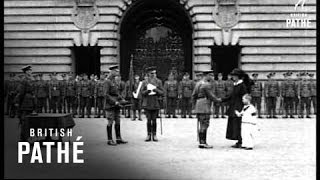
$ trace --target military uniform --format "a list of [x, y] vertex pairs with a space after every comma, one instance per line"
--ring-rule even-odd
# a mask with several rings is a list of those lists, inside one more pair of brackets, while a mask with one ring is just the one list
[[[300, 97], [300, 102], [301, 100], [300, 107], [300, 116], [298, 117], [302, 118], [303, 116], [304, 109], [306, 109], [306, 117], [309, 118], [310, 118], [311, 102], [311, 91], [312, 87], [311, 86], [311, 82], [306, 79], [304, 79], [299, 83], [298, 88], [299, 86], [298, 93], [298, 97]], [[307, 74], [301, 74], [301, 76], [307, 76]]]
[[63, 113], [66, 113], [67, 109], [66, 102], [66, 94], [67, 80], [64, 78], [66, 78], [66, 74], [62, 74], [63, 80], [60, 81], [61, 89], [61, 99], [62, 109]]
[[75, 117], [77, 110], [77, 94], [76, 89], [77, 91], [76, 81], [71, 78], [72, 79], [68, 79], [66, 83], [65, 92], [66, 105], [67, 107], [66, 109], [68, 113], [70, 113], [72, 107], [72, 111], [73, 117]]
[[78, 79], [77, 77], [75, 81], [76, 90], [76, 94], [77, 98], [76, 103], [77, 115], [80, 116], [81, 112], [81, 100], [80, 96], [81, 92], [81, 84], [83, 80], [82, 79], [82, 75], [80, 75], [79, 77], [78, 75]]
[[[212, 148], [212, 146], [208, 145], [206, 141], [207, 137], [207, 129], [209, 126], [210, 121], [211, 107], [212, 101], [219, 101], [217, 97], [214, 94], [212, 89], [213, 87], [211, 83], [204, 77], [202, 80], [197, 83], [194, 89], [192, 96], [194, 107], [195, 112], [197, 115], [198, 121], [198, 125], [200, 122], [200, 131], [198, 127], [199, 144], [199, 148]], [[211, 71], [206, 71], [203, 73], [209, 73], [213, 71]]]
[[15, 117], [17, 109], [16, 108], [14, 105], [14, 99], [16, 96], [18, 92], [19, 82], [14, 79], [14, 74], [11, 74], [10, 76], [10, 80], [5, 82], [5, 91], [7, 98], [7, 113], [11, 118]]
[[[252, 103], [256, 108], [257, 106], [258, 117], [261, 118], [261, 101], [263, 93], [262, 82], [255, 80], [254, 83], [253, 87], [252, 85], [251, 88]], [[254, 77], [258, 76], [258, 74], [253, 74], [253, 78]]]
[[[227, 94], [227, 87], [225, 81], [221, 80], [216, 80], [218, 81], [215, 81], [214, 93], [217, 98], [225, 98]], [[219, 109], [221, 109], [221, 112], [222, 118], [225, 118], [225, 104], [221, 102], [216, 102], [214, 103], [215, 107], [215, 112], [216, 118], [219, 118]]]
[[[284, 118], [287, 118], [290, 113], [290, 118], [294, 118], [293, 114], [294, 106], [294, 101], [297, 95], [297, 89], [296, 84], [293, 79], [288, 79], [284, 81], [282, 87], [282, 97], [284, 98], [285, 114]], [[287, 76], [291, 76], [292, 74], [293, 73], [288, 73]]]
[[61, 82], [54, 77], [50, 82], [49, 85], [49, 92], [50, 106], [50, 110], [54, 113], [56, 113], [58, 108], [58, 112], [61, 113], [62, 113], [62, 92], [63, 90]]
[[[90, 101], [88, 105], [89, 105], [88, 109], [89, 109], [91, 115], [92, 106], [93, 107], [95, 108], [96, 107], [94, 95], [94, 91], [95, 85], [97, 82], [96, 77], [95, 79], [95, 75], [92, 74], [90, 77], [90, 81], [89, 79], [90, 85], [90, 90], [91, 88], [89, 100]], [[97, 115], [95, 114], [96, 110], [97, 109], [94, 109], [94, 115]], [[90, 115], [87, 116], [90, 118]]]
[[96, 106], [97, 108], [96, 112], [96, 116], [94, 117], [100, 118], [101, 116], [101, 111], [103, 111], [104, 107], [105, 94], [105, 90], [104, 85], [105, 87], [105, 80], [103, 79], [98, 80], [95, 84], [94, 92], [94, 96], [96, 99], [96, 104], [97, 102]]
[[[45, 112], [46, 114], [48, 109], [47, 106], [47, 101], [49, 93], [49, 87], [47, 82], [41, 79], [35, 83], [35, 94], [37, 101], [37, 112], [40, 113]], [[44, 112], [43, 110], [44, 108]]]
[[169, 81], [165, 81], [164, 87], [165, 99], [167, 110], [167, 118], [170, 118], [172, 114], [173, 118], [177, 118], [176, 113], [177, 104], [178, 96], [178, 82], [175, 80], [167, 80]]
[[80, 114], [81, 114], [80, 118], [84, 118], [85, 114], [85, 108], [86, 110], [88, 119], [89, 117], [90, 119], [91, 111], [91, 99], [93, 94], [92, 91], [93, 91], [92, 82], [90, 80], [86, 79], [80, 81]]
[[298, 96], [298, 94], [300, 86], [301, 80], [302, 80], [300, 75], [302, 74], [300, 73], [299, 73], [295, 76], [297, 76], [297, 79], [293, 81], [295, 82], [296, 96], [294, 98], [293, 103], [294, 115], [297, 115], [301, 112], [299, 112], [301, 108], [301, 104], [300, 100], [301, 100]]
[[180, 82], [179, 89], [179, 94], [181, 98], [180, 107], [181, 105], [181, 116], [182, 118], [186, 118], [187, 113], [189, 116], [189, 118], [192, 118], [191, 114], [192, 106], [192, 100], [191, 102], [192, 97], [192, 93], [194, 89], [194, 85], [195, 86], [193, 81], [189, 79], [184, 79]]
[[266, 82], [265, 83], [265, 88], [264, 86], [265, 92], [266, 103], [268, 118], [276, 118], [276, 109], [277, 97], [281, 96], [280, 95], [280, 86], [278, 82], [274, 80], [271, 79], [272, 76], [274, 76], [273, 72], [268, 75], [269, 80]]

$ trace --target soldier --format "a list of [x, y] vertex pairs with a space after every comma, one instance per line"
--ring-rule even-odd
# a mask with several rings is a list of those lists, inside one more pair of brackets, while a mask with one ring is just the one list
[[92, 89], [93, 89], [90, 81], [87, 74], [83, 74], [83, 79], [80, 84], [80, 114], [81, 114], [80, 118], [84, 118], [85, 116], [85, 111], [86, 109], [87, 117], [90, 118], [91, 112], [91, 103]]
[[32, 67], [29, 65], [24, 67], [23, 66], [22, 70], [24, 73], [24, 78], [23, 78], [21, 83], [19, 86], [18, 91], [19, 91], [14, 100], [15, 104], [15, 106], [19, 108], [19, 115], [18, 115], [20, 122], [19, 121], [20, 127], [20, 141], [28, 141], [29, 136], [29, 132], [28, 127], [29, 127], [28, 122], [27, 122], [25, 117], [35, 112], [37, 106], [35, 100], [34, 92], [34, 88], [31, 83], [33, 80], [32, 75], [31, 77], [32, 71]]
[[56, 110], [58, 109], [58, 113], [62, 113], [62, 97], [61, 99], [62, 93], [62, 86], [60, 81], [58, 81], [57, 76], [58, 75], [54, 72], [52, 75], [51, 80], [49, 84], [49, 92], [50, 110], [54, 113], [56, 113], [57, 112]]
[[66, 74], [63, 74], [61, 75], [62, 79], [60, 83], [61, 85], [61, 90], [62, 88], [61, 93], [61, 99], [63, 111], [63, 113], [66, 113], [66, 108], [67, 110], [66, 105], [66, 87], [68, 78]]
[[94, 97], [97, 104], [96, 103], [96, 108], [95, 110], [96, 114], [95, 118], [100, 118], [101, 116], [101, 111], [103, 111], [104, 106], [103, 108], [105, 97], [105, 88], [104, 90], [105, 82], [105, 78], [103, 74], [100, 75], [100, 80], [99, 80], [95, 83], [94, 90]]
[[5, 89], [7, 100], [7, 113], [11, 118], [15, 117], [17, 109], [16, 108], [14, 104], [14, 99], [16, 96], [18, 92], [19, 82], [16, 80], [15, 75], [14, 73], [11, 73], [9, 79], [5, 84], [6, 90]]
[[297, 94], [296, 89], [297, 91], [295, 82], [291, 79], [292, 72], [287, 72], [286, 75], [287, 79], [283, 82], [282, 89], [282, 96], [284, 99], [285, 112], [285, 116], [282, 118], [288, 118], [289, 113], [290, 114], [290, 118], [294, 118], [293, 113], [294, 106], [293, 108], [294, 102], [294, 98], [295, 98]]
[[140, 77], [139, 75], [135, 75], [135, 80], [132, 84], [131, 90], [132, 88], [133, 93], [131, 97], [133, 99], [131, 99], [133, 106], [132, 108], [133, 112], [133, 121], [137, 118], [136, 113], [137, 110], [138, 112], [138, 120], [142, 121], [141, 116], [141, 99], [142, 101], [141, 88], [143, 83], [144, 82], [140, 81]]
[[77, 96], [76, 89], [77, 91], [76, 81], [72, 78], [73, 74], [74, 73], [70, 72], [68, 78], [66, 82], [65, 95], [67, 111], [69, 114], [71, 111], [71, 107], [72, 109], [72, 116], [75, 117], [77, 109]]
[[[116, 76], [115, 77], [115, 81], [117, 88], [119, 92], [119, 95], [122, 97], [120, 98], [125, 98], [126, 96], [126, 83], [122, 81], [121, 75], [120, 74]], [[125, 115], [126, 118], [130, 118], [130, 112], [127, 116], [126, 111], [126, 107], [122, 107], [122, 115]]]
[[311, 101], [311, 91], [312, 87], [311, 86], [311, 82], [307, 80], [308, 73], [301, 73], [300, 76], [302, 79], [302, 80], [299, 84], [298, 94], [298, 98], [299, 98], [301, 102], [300, 103], [300, 114], [299, 118], [303, 118], [304, 107], [306, 110], [306, 117], [308, 118], [312, 118], [310, 117]]
[[182, 81], [180, 82], [179, 89], [179, 96], [181, 99], [181, 104], [180, 102], [181, 110], [181, 116], [182, 118], [186, 118], [186, 114], [188, 114], [189, 118], [193, 118], [191, 114], [192, 107], [192, 103], [191, 99], [192, 97], [192, 93], [194, 89], [194, 82], [191, 80], [190, 79], [189, 73], [186, 72], [183, 77]]
[[35, 94], [37, 101], [37, 113], [43, 113], [43, 108], [44, 110], [44, 112], [47, 113], [47, 99], [49, 95], [49, 88], [48, 84], [43, 78], [43, 74], [39, 74], [40, 79], [35, 85]]
[[[214, 89], [214, 93], [217, 98], [225, 98], [227, 93], [227, 89], [226, 82], [222, 80], [223, 75], [221, 74], [223, 73], [218, 73], [218, 79], [219, 80], [215, 81], [215, 86], [213, 87]], [[224, 116], [225, 111], [225, 107], [224, 103], [220, 102], [216, 102], [214, 103], [215, 109], [216, 118], [219, 118], [219, 109], [221, 109], [221, 116], [223, 118], [225, 118], [225, 114]]]
[[151, 141], [151, 139], [154, 141], [158, 141], [156, 134], [157, 128], [157, 122], [156, 120], [159, 113], [158, 111], [160, 110], [159, 96], [163, 96], [164, 92], [162, 86], [162, 81], [157, 78], [156, 77], [156, 68], [154, 67], [150, 67], [146, 69], [148, 73], [148, 77], [143, 83], [141, 91], [143, 99], [142, 102], [142, 107], [145, 111], [147, 119], [147, 137], [145, 140], [146, 142]]
[[[93, 74], [91, 74], [90, 77], [89, 81], [90, 83], [90, 87], [91, 91], [90, 92], [89, 105], [88, 109], [89, 109], [91, 115], [92, 107], [96, 107], [94, 95], [94, 88], [97, 81], [97, 76]], [[94, 109], [94, 112], [96, 112], [96, 109]], [[89, 115], [88, 117], [90, 118], [91, 116]]]
[[83, 80], [83, 74], [80, 74], [79, 76], [78, 74], [75, 80], [76, 88], [76, 94], [77, 98], [76, 102], [76, 106], [78, 110], [77, 115], [78, 113], [79, 118], [80, 117], [81, 111], [81, 100], [80, 96], [81, 92], [81, 84]]
[[310, 92], [311, 98], [311, 102], [313, 106], [314, 112], [315, 115], [317, 111], [317, 103], [316, 105], [317, 101], [316, 92], [317, 87], [316, 86], [316, 82], [314, 78], [313, 80], [314, 74], [310, 73], [309, 74], [310, 79], [309, 79], [311, 86], [311, 94]]
[[295, 84], [295, 88], [297, 93], [296, 96], [295, 96], [293, 101], [294, 105], [293, 104], [294, 111], [294, 115], [298, 115], [301, 108], [301, 100], [298, 96], [298, 90], [299, 90], [302, 79], [301, 74], [304, 72], [299, 72], [301, 73], [297, 73], [296, 76], [296, 80], [294, 80]]
[[265, 84], [265, 91], [266, 105], [268, 114], [267, 118], [277, 118], [276, 113], [276, 105], [277, 99], [280, 95], [280, 87], [278, 82], [272, 79], [273, 76], [275, 76], [275, 73], [269, 73], [267, 76], [268, 80]]
[[170, 73], [167, 81], [165, 81], [164, 87], [165, 99], [167, 110], [167, 118], [171, 118], [171, 114], [173, 118], [177, 118], [176, 113], [177, 104], [178, 96], [178, 82], [174, 79], [174, 75], [171, 73]]
[[258, 114], [258, 118], [262, 118], [261, 115], [261, 101], [263, 93], [262, 83], [261, 82], [257, 80], [258, 75], [257, 73], [253, 73], [252, 76], [254, 81], [254, 85], [251, 88], [252, 104], [257, 108]]
[[196, 85], [193, 92], [192, 96], [195, 112], [197, 114], [198, 122], [197, 126], [200, 122], [200, 131], [198, 127], [199, 145], [199, 148], [213, 148], [213, 146], [207, 144], [206, 140], [207, 134], [207, 130], [209, 126], [210, 121], [211, 107], [211, 101], [215, 101], [216, 102], [220, 101], [221, 103], [221, 99], [216, 97], [213, 92], [211, 82], [210, 84], [211, 79], [210, 75], [208, 74], [214, 72], [211, 70], [206, 70], [208, 71], [203, 71], [204, 76], [203, 77]]
[[[105, 83], [105, 87], [106, 107], [106, 111], [108, 122], [107, 128], [108, 144], [114, 146], [118, 144], [124, 144], [129, 142], [125, 141], [121, 138], [120, 127], [120, 113], [121, 105], [125, 103], [125, 101], [121, 95], [120, 95], [118, 86], [116, 80], [115, 80], [117, 76], [120, 76], [118, 68], [118, 66], [113, 66], [109, 68], [111, 72], [110, 73]], [[114, 122], [115, 124], [116, 142], [113, 141], [112, 134], [112, 126]]]

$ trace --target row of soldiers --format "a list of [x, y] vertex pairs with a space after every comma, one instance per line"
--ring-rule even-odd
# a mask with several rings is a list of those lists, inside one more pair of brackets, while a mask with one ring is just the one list
[[[105, 116], [105, 107], [103, 85], [109, 73], [107, 72], [98, 77], [94, 75], [88, 77], [86, 73], [74, 78], [73, 73], [66, 74], [62, 74], [63, 80], [58, 80], [56, 73], [50, 74], [50, 81], [44, 80], [43, 74], [36, 74], [32, 83], [37, 103], [37, 113], [45, 112], [54, 113], [72, 113], [74, 117], [77, 113], [80, 118], [85, 118], [85, 111], [88, 117], [90, 117], [93, 106], [95, 117]], [[295, 114], [299, 114], [299, 117], [303, 117], [304, 108], [306, 111], [306, 116], [310, 118], [311, 110], [311, 104], [313, 105], [314, 113], [316, 113], [316, 82], [314, 78], [314, 74], [303, 72], [297, 74], [297, 79], [292, 78], [292, 72], [287, 72], [283, 74], [285, 80], [280, 83], [273, 79], [276, 73], [269, 73], [267, 76], [268, 80], [264, 83], [258, 80], [258, 73], [251, 74], [255, 84], [251, 87], [251, 93], [253, 100], [253, 104], [257, 107], [258, 113], [258, 117], [261, 118], [261, 112], [262, 98], [265, 97], [265, 105], [266, 113], [268, 118], [276, 118], [276, 114], [285, 114], [284, 118], [291, 117]], [[200, 73], [196, 74], [195, 80], [191, 80], [189, 74], [185, 73], [181, 81], [176, 80], [175, 75], [171, 73], [168, 77], [168, 80], [164, 82], [164, 95], [162, 101], [163, 106], [167, 118], [177, 118], [176, 114], [179, 109], [182, 119], [187, 117], [192, 118], [192, 104], [191, 99], [195, 84], [201, 77]], [[139, 75], [135, 75], [134, 82], [125, 82], [121, 80], [121, 76], [116, 77], [119, 94], [125, 99], [132, 102], [133, 106], [128, 106], [123, 109], [123, 113], [126, 117], [131, 118], [131, 109], [133, 113], [133, 121], [137, 118], [141, 121], [141, 101], [142, 97], [139, 91], [139, 86], [142, 82]], [[10, 74], [10, 79], [5, 82], [5, 91], [7, 106], [7, 113], [12, 117], [16, 115], [16, 110], [13, 104], [13, 100], [17, 92], [17, 88], [20, 82], [15, 76], [15, 74]], [[229, 74], [227, 80], [223, 80], [223, 74], [219, 73], [216, 80], [212, 77], [213, 90], [216, 97], [223, 98], [232, 92], [233, 82]], [[225, 119], [226, 104], [217, 102], [212, 105], [217, 119], [220, 116]], [[276, 112], [277, 102], [280, 104], [279, 113]], [[136, 97], [132, 96], [135, 91]], [[135, 115], [138, 110], [138, 117]], [[146, 80], [147, 76], [143, 79]]]

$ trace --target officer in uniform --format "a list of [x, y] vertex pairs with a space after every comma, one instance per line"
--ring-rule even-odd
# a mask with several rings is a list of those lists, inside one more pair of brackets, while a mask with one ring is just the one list
[[31, 75], [32, 73], [32, 67], [30, 65], [23, 67], [22, 70], [24, 73], [24, 77], [22, 80], [21, 84], [19, 85], [18, 92], [14, 100], [16, 108], [17, 106], [19, 110], [19, 115], [18, 115], [20, 122], [19, 121], [20, 127], [20, 141], [28, 141], [29, 136], [29, 132], [28, 127], [29, 127], [28, 122], [27, 122], [25, 117], [30, 114], [35, 113], [37, 105], [36, 104], [34, 92], [34, 88], [32, 84], [33, 79]]
[[[135, 121], [136, 117], [137, 119], [136, 112], [137, 110], [138, 112], [138, 120], [142, 121], [141, 116], [141, 104], [142, 96], [141, 91], [142, 83], [144, 82], [140, 81], [140, 77], [139, 75], [135, 75], [134, 80], [133, 84], [132, 82], [132, 88], [131, 86], [132, 92], [132, 93], [128, 93], [127, 92], [127, 97], [131, 97], [131, 101], [133, 105], [132, 109], [133, 113], [133, 119], [131, 120]], [[131, 94], [134, 93], [135, 93], [135, 97], [133, 94]], [[126, 91], [129, 92], [131, 91]], [[130, 82], [129, 85], [130, 86]], [[130, 87], [128, 88], [130, 89]], [[129, 95], [130, 94], [132, 95]]]
[[148, 77], [144, 82], [141, 90], [143, 99], [142, 102], [142, 107], [145, 111], [147, 119], [147, 138], [144, 140], [147, 142], [152, 140], [154, 141], [158, 141], [156, 134], [157, 130], [157, 122], [156, 120], [159, 113], [160, 108], [159, 97], [164, 95], [164, 91], [163, 89], [161, 80], [156, 77], [156, 68], [154, 67], [149, 67], [148, 69], [147, 67]]
[[85, 108], [87, 112], [87, 117], [90, 118], [91, 112], [91, 107], [90, 103], [91, 103], [92, 88], [90, 80], [89, 81], [88, 76], [87, 74], [83, 74], [83, 79], [80, 84], [80, 114], [81, 114], [80, 118], [84, 118], [85, 116]]
[[49, 93], [49, 88], [48, 84], [43, 78], [43, 74], [39, 74], [40, 79], [35, 85], [35, 93], [37, 101], [37, 113], [43, 113], [43, 108], [44, 110], [44, 112], [47, 113], [47, 101]]
[[51, 82], [50, 80], [49, 87], [49, 94], [50, 106], [50, 110], [54, 113], [58, 112], [57, 111], [56, 112], [57, 108], [59, 113], [62, 113], [62, 100], [61, 95], [62, 97], [62, 91], [63, 91], [61, 82], [57, 79], [57, 75], [55, 71], [52, 75]]
[[180, 82], [179, 89], [179, 96], [181, 99], [181, 104], [180, 102], [181, 110], [181, 116], [182, 118], [186, 118], [187, 113], [189, 117], [189, 118], [193, 118], [191, 114], [192, 106], [192, 100], [191, 102], [192, 97], [192, 93], [194, 89], [195, 84], [194, 83], [191, 79], [190, 81], [190, 77], [189, 73], [186, 72], [183, 77], [182, 81]]
[[297, 91], [296, 84], [291, 78], [292, 72], [287, 72], [286, 77], [288, 78], [283, 82], [282, 89], [282, 97], [284, 98], [285, 114], [284, 118], [288, 118], [289, 113], [290, 114], [290, 118], [294, 118], [293, 114], [294, 106], [294, 99], [297, 95]]
[[217, 102], [221, 101], [221, 99], [216, 97], [214, 94], [212, 89], [211, 78], [209, 74], [213, 72], [212, 70], [205, 70], [207, 71], [203, 71], [204, 76], [203, 77], [196, 85], [193, 92], [192, 97], [193, 101], [193, 105], [196, 115], [197, 113], [198, 124], [198, 126], [200, 122], [200, 131], [198, 127], [199, 144], [199, 148], [212, 148], [213, 146], [207, 144], [206, 140], [207, 134], [207, 128], [209, 127], [212, 101]]
[[302, 73], [301, 72], [300, 76], [302, 79], [298, 86], [299, 87], [298, 94], [298, 98], [299, 98], [301, 102], [300, 103], [300, 114], [299, 118], [303, 118], [303, 114], [305, 108], [306, 110], [306, 117], [308, 118], [312, 118], [310, 117], [311, 103], [311, 91], [312, 87], [311, 86], [311, 82], [307, 80], [308, 73], [304, 73], [306, 72]]
[[95, 108], [96, 113], [95, 118], [100, 118], [103, 111], [104, 106], [103, 108], [105, 97], [105, 87], [104, 89], [105, 83], [105, 78], [103, 74], [100, 75], [100, 80], [99, 80], [95, 83], [94, 90], [94, 97], [97, 104], [96, 105], [96, 110]]
[[264, 86], [265, 91], [266, 105], [268, 114], [267, 118], [277, 118], [276, 113], [276, 105], [277, 99], [280, 95], [280, 87], [278, 82], [272, 79], [273, 76], [275, 76], [275, 73], [269, 73], [267, 76], [268, 80], [269, 81], [265, 82], [265, 88]]
[[252, 76], [254, 81], [254, 85], [252, 86], [251, 87], [252, 104], [257, 108], [258, 114], [258, 118], [262, 118], [261, 115], [261, 101], [263, 93], [262, 82], [258, 81], [257, 79], [258, 75], [257, 73], [253, 73]]
[[72, 113], [73, 117], [75, 117], [77, 109], [77, 95], [76, 91], [77, 89], [76, 82], [73, 77], [73, 73], [71, 72], [70, 72], [66, 83], [65, 94], [66, 104], [67, 108], [67, 112], [70, 113], [72, 107]]
[[170, 73], [167, 81], [165, 81], [164, 86], [165, 99], [167, 110], [167, 118], [171, 118], [171, 114], [173, 118], [177, 118], [176, 113], [177, 104], [178, 96], [178, 82], [179, 81], [175, 80], [174, 75], [173, 73]]
[[311, 104], [313, 105], [314, 113], [315, 115], [317, 111], [317, 101], [316, 92], [317, 88], [316, 85], [316, 81], [314, 78], [313, 80], [314, 74], [310, 73], [308, 74], [310, 78], [309, 80], [311, 85], [311, 94], [310, 92], [311, 98]]
[[15, 117], [16, 113], [16, 108], [14, 104], [14, 99], [16, 96], [18, 92], [19, 83], [15, 78], [15, 74], [13, 73], [11, 73], [9, 78], [10, 78], [8, 82], [7, 80], [5, 85], [6, 87], [6, 92], [5, 90], [7, 97], [7, 113], [11, 118]]
[[[218, 79], [219, 80], [215, 81], [215, 85], [214, 89], [215, 91], [214, 93], [217, 98], [221, 98], [221, 99], [226, 97], [227, 92], [227, 88], [226, 83], [223, 79], [222, 81], [223, 76], [222, 73], [218, 73]], [[214, 103], [215, 107], [215, 110], [216, 118], [219, 118], [219, 109], [221, 109], [221, 117], [224, 118], [225, 118], [225, 114], [224, 116], [225, 110], [225, 104], [221, 102], [216, 102]]]
[[[117, 76], [120, 76], [118, 68], [118, 66], [113, 66], [108, 69], [110, 69], [110, 73], [105, 83], [105, 88], [104, 92], [105, 92], [106, 107], [106, 111], [108, 123], [107, 127], [108, 145], [110, 145], [114, 146], [118, 144], [124, 144], [129, 142], [125, 141], [121, 138], [120, 127], [120, 113], [121, 105], [125, 104], [125, 101], [121, 95], [120, 95], [118, 87], [116, 80], [115, 80]], [[115, 124], [116, 142], [113, 141], [112, 134], [112, 127], [113, 123]]]

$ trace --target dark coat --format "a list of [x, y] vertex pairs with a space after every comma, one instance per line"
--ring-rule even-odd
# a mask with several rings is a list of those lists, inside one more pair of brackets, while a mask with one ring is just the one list
[[235, 113], [235, 110], [241, 111], [243, 107], [243, 104], [242, 99], [243, 95], [247, 93], [247, 88], [244, 83], [240, 83], [240, 84], [234, 86], [231, 94], [222, 100], [228, 102], [228, 105], [229, 107], [227, 111], [228, 119], [227, 129], [226, 136], [227, 139], [236, 140], [242, 139], [241, 138], [241, 117], [237, 117]]
[[[159, 110], [160, 108], [159, 98], [162, 96], [163, 96], [164, 93], [161, 80], [157, 79], [148, 79], [148, 81], [144, 81], [141, 89], [142, 95], [142, 108], [148, 110]], [[154, 95], [149, 95], [147, 88], [148, 83], [150, 83], [157, 87], [155, 90], [156, 94]]]

